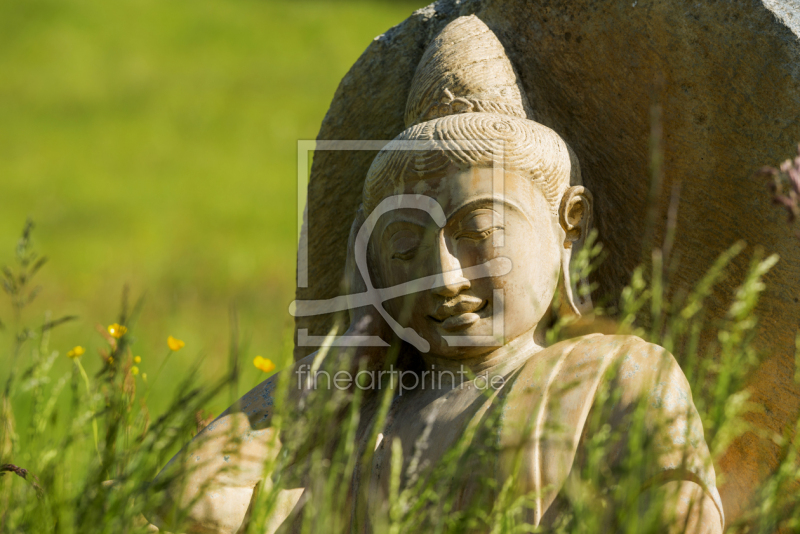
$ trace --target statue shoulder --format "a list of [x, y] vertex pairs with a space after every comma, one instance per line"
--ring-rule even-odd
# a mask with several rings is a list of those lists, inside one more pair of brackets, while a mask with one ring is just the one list
[[[551, 399], [557, 396], [568, 397], [573, 406], [581, 405], [580, 413], [587, 414], [593, 404], [600, 388], [615, 394], [614, 411], [620, 414], [629, 412], [637, 403], [646, 401], [665, 416], [695, 411], [690, 386], [681, 368], [671, 353], [662, 347], [631, 335], [610, 335], [594, 334], [561, 342], [546, 349], [542, 353], [550, 383], [547, 397]], [[541, 364], [539, 369], [529, 361], [520, 376], [532, 373], [545, 374]]]
[[507, 392], [506, 411], [509, 415], [517, 413], [524, 419], [537, 412], [542, 424], [547, 420], [558, 421], [572, 434], [574, 441], [581, 431], [600, 387], [612, 386], [619, 389], [619, 409], [632, 404], [645, 395], [651, 394], [663, 376], [668, 376], [670, 382], [691, 398], [685, 378], [671, 354], [660, 346], [649, 343], [636, 336], [592, 334], [554, 344], [534, 355], [517, 371]]
[[[640, 453], [647, 461], [648, 469], [641, 474], [648, 481], [645, 485], [670, 481], [689, 481], [700, 485], [719, 514], [719, 519], [724, 526], [724, 514], [720, 497], [716, 487], [716, 477], [704, 433], [701, 419], [695, 406], [690, 385], [682, 369], [671, 353], [664, 348], [635, 336], [594, 336], [593, 340], [581, 338], [564, 360], [564, 370], [587, 373], [586, 385], [577, 385], [583, 391], [582, 406], [587, 416], [580, 423], [580, 437], [573, 435], [577, 440], [578, 456], [582, 456], [583, 443], [601, 424], [625, 431], [617, 433], [616, 442], [608, 449], [606, 460], [609, 465], [621, 464], [634, 445], [628, 442], [632, 434], [641, 433], [633, 439], [637, 447], [646, 447]], [[594, 347], [602, 347], [603, 361], [590, 371], [585, 368], [592, 358]], [[551, 408], [550, 413], [558, 413]]]
[[596, 424], [624, 430], [620, 435], [621, 442], [605, 458], [610, 466], [622, 461], [628, 448], [625, 442], [637, 409], [645, 410], [639, 416], [644, 423], [642, 429], [647, 436], [644, 441], [651, 446], [652, 463], [648, 464], [651, 480], [690, 480], [701, 485], [715, 504], [722, 518], [721, 502], [715, 487], [715, 475], [688, 382], [676, 360], [666, 349], [635, 336], [593, 334], [558, 343], [537, 353], [516, 373], [504, 407], [502, 445], [511, 450], [529, 443], [531, 471], [520, 474], [529, 482], [529, 490], [541, 493], [544, 506], [553, 500], [563, 484], [575, 461], [582, 462], [584, 441]]
[[618, 389], [622, 395], [621, 402], [634, 401], [636, 397], [658, 395], [658, 390], [666, 386], [681, 391], [682, 396], [691, 402], [691, 394], [689, 385], [681, 368], [671, 353], [661, 346], [648, 342], [637, 336], [627, 335], [591, 335], [575, 339], [574, 344], [564, 358], [564, 369], [573, 372], [576, 378], [600, 372], [603, 376], [594, 377]]
[[670, 375], [677, 373], [685, 384], [685, 379], [674, 359], [666, 350], [634, 336], [592, 334], [567, 340], [551, 346], [534, 355], [515, 373], [504, 404], [501, 444], [505, 450], [513, 451], [526, 446], [530, 454], [530, 469], [518, 474], [526, 481], [529, 490], [541, 493], [543, 506], [554, 499], [571, 469], [586, 429], [588, 419], [598, 401], [609, 397], [597, 393], [610, 387], [619, 387], [619, 402], [614, 402], [609, 413], [604, 413], [604, 423], [623, 424], [624, 416], [643, 396], [649, 394], [658, 380], [659, 369], [665, 368]]
[[591, 334], [560, 342], [545, 349], [527, 361], [520, 371], [516, 382], [527, 385], [549, 383], [549, 387], [568, 384], [569, 389], [577, 387], [592, 395], [604, 375], [631, 395], [642, 394], [663, 376], [669, 376], [670, 380], [680, 382], [688, 389], [685, 377], [674, 357], [663, 347], [647, 342], [639, 337], [630, 335], [613, 335]]
[[516, 374], [509, 390], [504, 410], [508, 421], [516, 421], [519, 437], [551, 428], [536, 439], [552, 441], [559, 447], [568, 442], [569, 455], [574, 453], [584, 431], [590, 412], [597, 412], [599, 403], [604, 423], [623, 425], [632, 412], [643, 403], [660, 420], [697, 419], [689, 384], [674, 357], [662, 347], [647, 342], [636, 336], [593, 334], [568, 340], [544, 349], [529, 360]]

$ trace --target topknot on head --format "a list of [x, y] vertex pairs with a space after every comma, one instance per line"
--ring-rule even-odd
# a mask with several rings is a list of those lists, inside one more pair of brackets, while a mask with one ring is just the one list
[[480, 19], [472, 15], [454, 19], [434, 38], [424, 53], [413, 78], [405, 112], [406, 130], [383, 148], [371, 165], [364, 183], [362, 207], [367, 214], [408, 178], [437, 175], [453, 165], [460, 168], [501, 165], [505, 168], [526, 175], [540, 186], [553, 211], [557, 213], [561, 196], [569, 186], [580, 184], [580, 171], [577, 159], [564, 140], [553, 130], [531, 120], [532, 112], [516, 72], [498, 38]]
[[527, 119], [532, 116], [527, 98], [503, 46], [489, 27], [474, 15], [457, 18], [448, 24], [431, 42], [424, 53], [415, 73], [406, 106], [405, 117], [406, 127], [440, 117], [462, 113], [479, 112], [494, 113]]

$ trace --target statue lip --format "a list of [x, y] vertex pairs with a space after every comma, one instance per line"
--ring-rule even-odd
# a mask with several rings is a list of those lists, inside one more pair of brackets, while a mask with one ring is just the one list
[[428, 317], [446, 330], [456, 330], [465, 328], [475, 323], [482, 318], [480, 312], [486, 309], [488, 305], [488, 301], [483, 300], [468, 296], [466, 296], [447, 302], [438, 307], [435, 314]]
[[481, 318], [479, 314], [470, 312], [451, 316], [441, 323], [441, 327], [446, 330], [451, 331], [464, 329], [478, 322]]

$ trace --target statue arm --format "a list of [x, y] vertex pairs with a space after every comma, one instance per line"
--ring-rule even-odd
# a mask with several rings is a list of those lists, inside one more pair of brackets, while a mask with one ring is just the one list
[[667, 532], [671, 534], [722, 534], [723, 530], [722, 518], [717, 505], [707, 489], [702, 484], [688, 480], [675, 480], [662, 483], [647, 490], [640, 496], [641, 512], [643, 517], [648, 508], [648, 504], [655, 497], [663, 499], [663, 506], [662, 517], [673, 517]]
[[[506, 477], [514, 472], [523, 490], [536, 494], [534, 515], [545, 528], [553, 527], [563, 509], [571, 507], [573, 498], [585, 496], [571, 494], [570, 488], [582, 486], [582, 476], [601, 477], [591, 486], [600, 490], [619, 487], [621, 476], [636, 476], [631, 487], [642, 517], [665, 496], [673, 507], [666, 507], [665, 512], [678, 514], [670, 525], [687, 525], [685, 532], [721, 532], [723, 524], [722, 506], [715, 485], [715, 473], [688, 382], [673, 356], [661, 347], [648, 343], [637, 337], [593, 334], [568, 340], [545, 349], [527, 363], [515, 379], [504, 408], [501, 462]], [[604, 505], [597, 513], [619, 513]], [[512, 461], [519, 457], [525, 459], [519, 467]], [[521, 446], [525, 455], [517, 455]]]
[[[175, 525], [186, 525], [190, 532], [236, 533], [246, 526], [251, 506], [258, 491], [271, 491], [272, 478], [266, 468], [277, 457], [283, 446], [278, 431], [271, 426], [273, 398], [280, 374], [290, 373], [285, 406], [297, 407], [309, 391], [310, 382], [306, 380], [317, 356], [315, 352], [256, 386], [205, 428], [172, 459], [157, 476], [151, 486], [154, 491], [164, 490], [164, 499], [161, 505], [148, 517], [157, 527], [169, 529]], [[349, 349], [331, 349], [326, 358], [336, 365], [341, 364], [353, 374], [366, 362], [368, 366], [378, 365], [386, 350], [381, 347], [358, 347], [354, 355], [348, 355]], [[276, 505], [267, 521], [267, 532], [274, 532], [289, 516], [305, 491], [302, 480], [296, 480], [292, 487], [279, 491]], [[347, 335], [374, 335], [382, 332], [371, 321], [359, 321], [348, 329]], [[301, 438], [309, 441], [292, 445], [295, 454], [306, 454], [322, 437], [312, 434]]]
[[[618, 367], [612, 369], [609, 392], [619, 391], [619, 399], [608, 407], [611, 411], [608, 421], [612, 428], [630, 428], [638, 416], [642, 422], [644, 434], [639, 446], [645, 448], [641, 458], [648, 463], [648, 475], [639, 499], [643, 515], [655, 498], [663, 499], [664, 517], [674, 516], [670, 532], [705, 533], [721, 533], [724, 525], [724, 515], [715, 483], [715, 474], [699, 415], [693, 402], [691, 390], [684, 374], [674, 357], [661, 347], [639, 340], [635, 347], [630, 347], [617, 362]], [[610, 463], [620, 465], [632, 450], [630, 435], [627, 431], [612, 450]], [[594, 406], [593, 411], [601, 407]]]
[[[236, 533], [245, 524], [257, 490], [267, 491], [271, 490], [271, 478], [264, 468], [280, 453], [281, 443], [276, 429], [269, 426], [272, 413], [272, 394], [278, 379], [277, 374], [254, 388], [212, 422], [170, 460], [152, 483], [151, 488], [156, 491], [164, 490], [164, 498], [159, 507], [151, 513], [149, 519], [160, 528], [170, 530], [180, 524], [190, 532]], [[277, 504], [268, 524], [276, 529], [287, 517], [303, 493], [303, 487], [279, 491]], [[299, 365], [309, 365], [313, 359], [313, 353], [282, 373], [291, 373]], [[296, 397], [298, 392], [290, 391], [289, 398]]]

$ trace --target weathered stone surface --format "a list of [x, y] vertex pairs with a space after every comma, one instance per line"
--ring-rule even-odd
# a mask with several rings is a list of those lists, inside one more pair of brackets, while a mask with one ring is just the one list
[[[675, 250], [682, 260], [676, 282], [686, 288], [695, 282], [721, 252], [740, 239], [783, 258], [767, 277], [768, 288], [761, 301], [758, 346], [771, 355], [752, 379], [753, 400], [765, 408], [750, 418], [758, 427], [779, 432], [798, 415], [800, 392], [794, 382], [794, 335], [800, 323], [800, 245], [786, 226], [784, 214], [774, 208], [763, 183], [750, 177], [763, 164], [776, 164], [792, 154], [800, 136], [800, 6], [795, 2], [764, 1], [691, 3], [660, 0], [623, 2], [575, 0], [532, 3], [522, 0], [442, 1], [414, 13], [409, 19], [375, 39], [341, 82], [321, 127], [319, 139], [391, 139], [403, 130], [406, 100], [414, 71], [428, 43], [452, 18], [474, 13], [498, 34], [518, 72], [537, 121], [562, 134], [580, 158], [584, 182], [595, 194], [597, 226], [610, 255], [598, 275], [604, 293], [616, 295], [642, 257], [649, 189], [651, 107], [657, 102], [662, 107], [664, 182], [658, 201], [656, 239], [660, 239], [672, 183], [682, 183]], [[316, 152], [308, 194], [308, 288], [298, 288], [298, 299], [329, 298], [339, 294], [349, 228], [359, 202], [364, 177], [375, 152], [330, 152]], [[718, 467], [728, 481], [719, 489], [729, 521], [739, 516], [750, 492], [777, 461], [778, 447], [749, 433], [733, 445]], [[749, 264], [745, 253], [733, 265], [731, 275], [708, 306], [709, 319], [723, 316], [729, 296]], [[299, 319], [297, 324], [320, 336], [328, 331], [331, 317]], [[311, 351], [298, 346], [298, 356]]]

